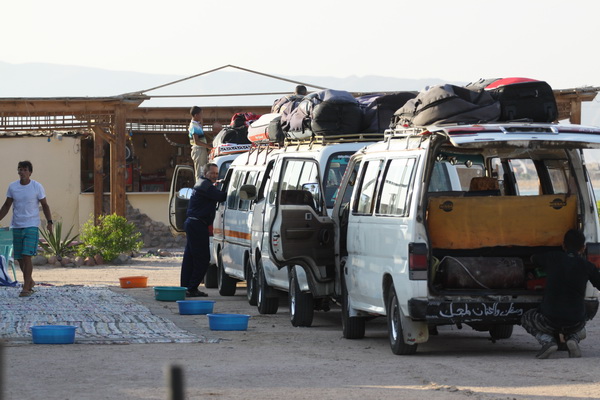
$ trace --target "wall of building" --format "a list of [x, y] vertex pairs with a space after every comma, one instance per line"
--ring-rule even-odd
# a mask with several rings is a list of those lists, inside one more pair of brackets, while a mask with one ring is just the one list
[[[17, 165], [19, 161], [30, 160], [33, 166], [33, 171], [31, 179], [38, 181], [44, 186], [48, 203], [55, 221], [62, 221], [64, 229], [69, 229], [72, 225], [77, 232], [81, 223], [79, 219], [78, 197], [80, 190], [80, 144], [78, 138], [63, 136], [60, 140], [55, 137], [48, 138], [44, 137], [0, 137], [0, 192], [3, 204], [6, 198], [6, 191], [10, 182], [18, 180]], [[10, 226], [12, 215], [12, 207], [10, 213], [0, 222], [1, 226]]]

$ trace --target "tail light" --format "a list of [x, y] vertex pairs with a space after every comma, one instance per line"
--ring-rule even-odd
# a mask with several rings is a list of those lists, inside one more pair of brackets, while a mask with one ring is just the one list
[[425, 243], [409, 243], [409, 279], [414, 280], [427, 280], [428, 260], [428, 251], [427, 247]]
[[600, 268], [600, 243], [587, 243], [586, 247], [587, 251], [587, 260], [594, 264], [598, 268]]

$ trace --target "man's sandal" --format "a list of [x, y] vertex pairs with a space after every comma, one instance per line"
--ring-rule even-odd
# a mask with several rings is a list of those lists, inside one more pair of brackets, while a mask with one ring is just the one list
[[19, 297], [28, 297], [32, 295], [33, 293], [33, 291], [29, 290], [31, 291], [21, 291], [19, 295]]

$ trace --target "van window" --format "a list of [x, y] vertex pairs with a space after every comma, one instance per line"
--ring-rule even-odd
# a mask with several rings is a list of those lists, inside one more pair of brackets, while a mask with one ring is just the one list
[[331, 156], [327, 162], [324, 177], [325, 199], [327, 208], [333, 208], [337, 193], [343, 176], [346, 170], [350, 157], [354, 153], [346, 152], [344, 153], [336, 153]]
[[220, 180], [224, 179], [225, 176], [229, 168], [233, 161], [234, 160], [229, 160], [231, 161], [226, 161], [221, 165], [219, 169], [218, 178], [216, 179]]
[[407, 216], [409, 208], [409, 198], [410, 186], [412, 181], [414, 166], [416, 162], [415, 158], [402, 158], [400, 159], [394, 159], [389, 161], [384, 175], [380, 198], [377, 213], [386, 215]]
[[[319, 172], [318, 163], [312, 160], [289, 159], [285, 161], [283, 172], [281, 179], [281, 187], [282, 197], [284, 191], [286, 191], [285, 204], [298, 204], [291, 199], [304, 199], [302, 204], [310, 205], [319, 213], [321, 213], [321, 199]], [[300, 193], [296, 193], [297, 195], [291, 195], [295, 192], [305, 192], [303, 196], [299, 196]], [[283, 198], [281, 203], [284, 204]], [[292, 203], [287, 202], [292, 200]]]
[[239, 197], [238, 190], [241, 186], [242, 179], [245, 171], [235, 170], [233, 174], [232, 178], [228, 187], [227, 201], [227, 205], [228, 209], [237, 209], [238, 201]]
[[358, 195], [353, 206], [353, 213], [364, 214], [371, 214], [373, 210], [375, 189], [381, 165], [384, 160], [377, 160], [375, 161], [370, 161], [365, 163], [359, 188]]
[[530, 159], [505, 159], [493, 158], [492, 165], [495, 171], [497, 171], [498, 177], [502, 177], [500, 186], [502, 187], [507, 195], [528, 196], [543, 194], [539, 176], [534, 161]]
[[[257, 175], [258, 175], [258, 171], [250, 171], [246, 176], [246, 177], [243, 184], [255, 184]], [[238, 209], [241, 210], [248, 210], [251, 202], [250, 200], [242, 200], [240, 197], [239, 201], [239, 205]]]
[[361, 160], [357, 160], [354, 164], [351, 171], [349, 171], [350, 175], [346, 186], [342, 195], [342, 204], [340, 208], [340, 212], [343, 212], [343, 209], [346, 208], [351, 199], [352, 193], [357, 180], [358, 171], [360, 166]]
[[572, 180], [568, 161], [566, 160], [545, 160], [544, 165], [547, 169], [552, 189], [552, 194], [564, 194], [569, 193], [569, 184]]

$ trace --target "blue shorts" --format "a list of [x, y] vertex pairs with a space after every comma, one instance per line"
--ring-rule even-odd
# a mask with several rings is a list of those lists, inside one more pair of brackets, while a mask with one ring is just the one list
[[39, 231], [37, 227], [30, 227], [26, 228], [12, 228], [13, 236], [13, 255], [14, 259], [18, 260], [22, 259], [22, 256], [33, 256], [37, 255], [37, 251], [39, 239]]

